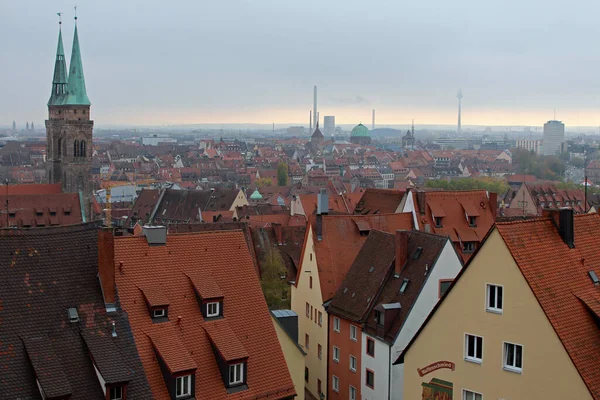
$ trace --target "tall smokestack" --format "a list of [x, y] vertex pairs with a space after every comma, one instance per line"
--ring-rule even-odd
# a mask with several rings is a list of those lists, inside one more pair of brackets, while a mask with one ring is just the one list
[[312, 135], [313, 131], [312, 133], [312, 110], [310, 110], [309, 113], [309, 135]]
[[375, 129], [375, 109], [373, 109], [372, 112], [372, 129]]
[[315, 84], [314, 89], [314, 93], [313, 112], [313, 125], [316, 129], [318, 119], [317, 106], [317, 87]]
[[461, 132], [461, 103], [463, 96], [462, 91], [460, 88], [457, 94], [458, 104], [458, 118], [457, 133], [460, 134]]

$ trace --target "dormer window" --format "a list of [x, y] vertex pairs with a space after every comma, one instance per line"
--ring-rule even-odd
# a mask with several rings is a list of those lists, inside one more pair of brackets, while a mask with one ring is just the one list
[[209, 318], [215, 317], [219, 316], [220, 304], [219, 302], [210, 302], [206, 304], [206, 309], [207, 309], [206, 313], [206, 317]]
[[192, 390], [191, 386], [192, 380], [192, 375], [186, 375], [182, 376], [176, 378], [176, 399], [185, 399], [191, 397]]
[[169, 321], [168, 316], [168, 311], [169, 301], [160, 288], [155, 286], [144, 286], [141, 290], [145, 300], [148, 307], [150, 317], [153, 323], [160, 323]]
[[235, 364], [229, 365], [229, 386], [236, 386], [244, 383], [244, 363], [239, 363]]
[[166, 317], [166, 308], [157, 308], [159, 309], [154, 309], [152, 312], [152, 318], [162, 318]]
[[110, 387], [109, 396], [109, 400], [122, 400], [124, 399], [123, 394], [123, 387], [121, 386], [116, 386], [111, 388]]
[[473, 216], [469, 216], [469, 226], [471, 227], [475, 227], [477, 226], [477, 222], [476, 221], [477, 217]]
[[410, 280], [405, 278], [402, 283], [400, 287], [399, 292], [400, 294], [404, 294], [406, 290]]
[[435, 217], [435, 227], [438, 228], [442, 228], [443, 226], [442, 221], [442, 217]]
[[377, 325], [382, 326], [384, 325], [384, 313], [379, 311], [380, 310], [375, 310], [375, 320], [377, 324]]

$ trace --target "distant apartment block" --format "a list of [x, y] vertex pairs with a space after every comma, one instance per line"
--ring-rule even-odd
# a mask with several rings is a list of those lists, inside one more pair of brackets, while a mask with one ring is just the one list
[[517, 140], [516, 143], [516, 147], [520, 149], [524, 149], [528, 151], [532, 151], [537, 155], [541, 154], [542, 150], [542, 142], [539, 140]]
[[562, 144], [564, 141], [565, 126], [561, 121], [551, 120], [544, 124], [543, 143], [542, 154], [546, 156], [549, 155], [555, 155], [561, 151]]
[[326, 137], [329, 137], [335, 134], [335, 116], [326, 116], [324, 117], [323, 126], [323, 132]]
[[173, 138], [167, 136], [159, 135], [153, 135], [151, 136], [142, 138], [142, 144], [146, 146], [157, 146], [162, 143], [177, 143], [177, 140]]

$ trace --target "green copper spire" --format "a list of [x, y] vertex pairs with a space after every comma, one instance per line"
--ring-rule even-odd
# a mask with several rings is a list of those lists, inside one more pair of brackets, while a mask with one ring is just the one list
[[87, 95], [83, 71], [80, 49], [78, 37], [77, 26], [76, 24], [75, 28], [68, 80], [68, 94], [64, 105], [91, 105]]
[[65, 61], [65, 56], [63, 47], [62, 32], [59, 27], [59, 35], [56, 56], [53, 80], [52, 83], [52, 87], [51, 96], [48, 102], [48, 106], [64, 104], [67, 96], [67, 69]]

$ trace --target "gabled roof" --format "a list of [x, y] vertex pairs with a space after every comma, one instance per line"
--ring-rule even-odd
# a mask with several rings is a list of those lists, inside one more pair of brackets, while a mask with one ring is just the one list
[[[93, 366], [94, 361], [105, 374], [108, 380], [129, 381], [127, 390], [131, 398], [150, 399], [151, 395], [131, 334], [126, 314], [120, 311], [107, 315], [98, 278], [98, 230], [92, 223], [65, 227], [26, 229], [0, 229], [0, 291], [0, 364], [2, 368], [0, 383], [0, 397], [4, 399], [28, 398], [39, 399], [40, 395], [36, 384], [35, 371], [48, 396], [71, 394], [71, 399], [104, 399], [103, 393]], [[96, 352], [96, 348], [114, 348], [119, 356], [117, 362], [113, 355]], [[78, 310], [79, 322], [70, 322], [67, 311], [70, 307]], [[112, 337], [112, 324], [114, 320], [117, 337]], [[88, 347], [93, 355], [89, 356]]]
[[600, 353], [600, 332], [596, 305], [600, 303], [600, 295], [599, 288], [593, 284], [588, 272], [593, 271], [600, 277], [600, 252], [597, 242], [597, 236], [600, 231], [600, 214], [584, 214], [574, 216], [574, 232], [575, 248], [570, 248], [562, 239], [554, 223], [549, 219], [537, 219], [518, 222], [498, 223], [497, 229], [503, 239], [543, 310], [594, 399], [600, 399], [600, 371], [599, 367]]
[[[311, 224], [323, 301], [329, 300], [333, 297], [365, 241], [367, 240], [367, 235], [361, 235], [356, 221], [367, 222], [371, 228], [386, 232], [395, 232], [400, 229], [409, 230], [413, 228], [412, 215], [408, 212], [398, 214], [379, 214], [363, 216], [351, 215], [323, 215], [319, 224], [319, 216], [311, 216], [309, 223]], [[320, 241], [317, 232], [320, 226], [322, 239]]]
[[[154, 343], [171, 337], [169, 333], [163, 338], [163, 331], [171, 330], [181, 344], [179, 351], [169, 346], [157, 346], [162, 358], [180, 357], [176, 353], [186, 352], [201, 373], [195, 381], [195, 396], [199, 399], [254, 398], [269, 397], [275, 399], [294, 396], [295, 390], [287, 368], [280, 368], [285, 362], [244, 236], [241, 231], [220, 231], [179, 234], [169, 234], [166, 245], [160, 246], [148, 246], [145, 237], [115, 237], [115, 260], [122, 262], [122, 273], [116, 272], [116, 280], [122, 307], [128, 313], [135, 342], [154, 397], [158, 399], [169, 398], [161, 370], [154, 354]], [[240, 355], [238, 345], [232, 350], [219, 339], [206, 332], [211, 330], [210, 322], [203, 318], [189, 275], [194, 275], [197, 280], [210, 276], [223, 293], [223, 318], [219, 321], [226, 321], [230, 329], [225, 337], [234, 336], [248, 353], [247, 380], [248, 389], [229, 395], [223, 381], [212, 346], [216, 345], [219, 351], [230, 356], [230, 351], [236, 356]], [[141, 293], [137, 288], [146, 284], [159, 284], [169, 301], [169, 322], [153, 323]], [[193, 365], [188, 359], [181, 367], [177, 361], [178, 368], [188, 368]]]

